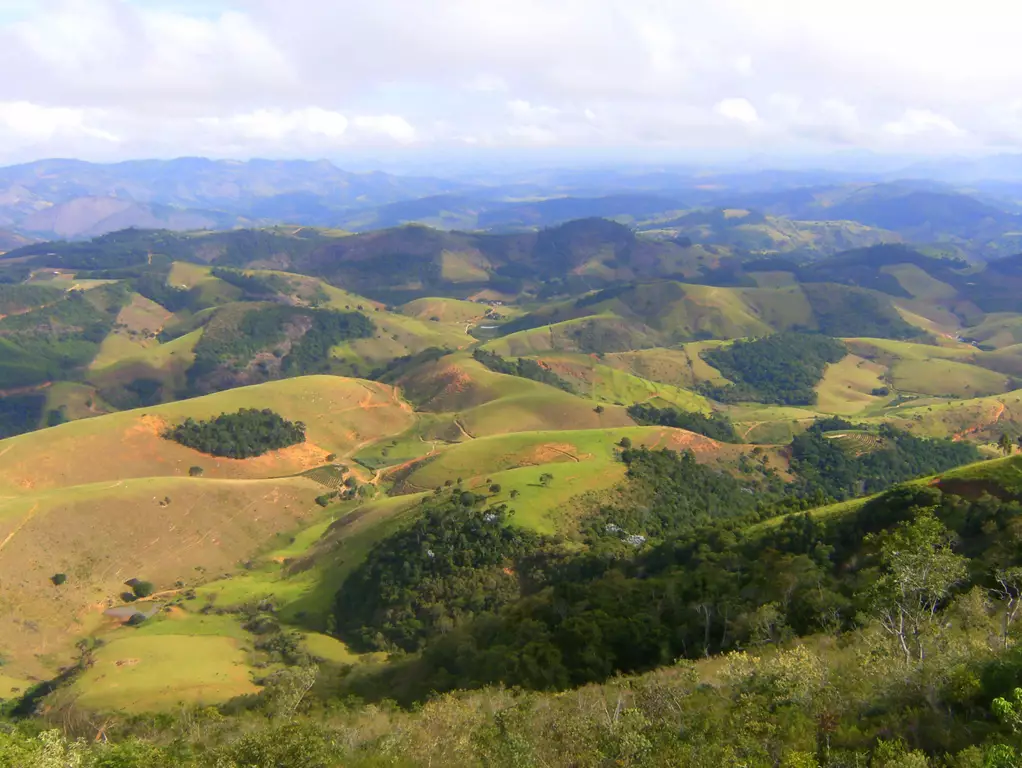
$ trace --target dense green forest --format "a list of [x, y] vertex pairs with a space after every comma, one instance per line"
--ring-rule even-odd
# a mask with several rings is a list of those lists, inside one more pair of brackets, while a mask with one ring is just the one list
[[722, 402], [753, 401], [786, 405], [811, 405], [816, 403], [817, 395], [814, 388], [823, 377], [828, 364], [839, 362], [848, 353], [843, 343], [827, 336], [788, 332], [750, 340], [737, 340], [730, 345], [703, 351], [701, 356], [719, 370], [723, 376], [734, 383], [727, 386], [704, 386], [704, 392], [711, 397]]
[[566, 381], [552, 371], [535, 361], [527, 358], [520, 358], [512, 360], [503, 357], [493, 352], [483, 349], [476, 349], [473, 353], [474, 358], [491, 370], [497, 372], [529, 379], [547, 384], [569, 392], [574, 392], [574, 388]]
[[945, 439], [920, 438], [887, 425], [882, 425], [867, 443], [852, 442], [853, 450], [849, 450], [849, 444], [826, 433], [856, 431], [852, 423], [836, 418], [819, 421], [803, 433], [795, 437], [791, 444], [791, 468], [801, 486], [809, 492], [821, 491], [832, 498], [845, 499], [876, 492], [913, 477], [938, 473], [952, 467], [976, 461], [980, 458], [977, 448], [970, 443]]
[[9, 437], [27, 432], [37, 428], [42, 418], [46, 400], [45, 394], [35, 394], [12, 395], [5, 397], [0, 397], [0, 439]]
[[647, 403], [638, 403], [627, 408], [629, 416], [640, 425], [656, 425], [688, 430], [724, 442], [736, 443], [741, 442], [730, 419], [722, 414], [712, 414], [708, 416], [701, 413], [681, 410], [670, 406], [659, 408]]
[[56, 301], [22, 313], [0, 318], [0, 357], [3, 361], [0, 371], [0, 390], [37, 385], [53, 380], [74, 378], [75, 373], [94, 358], [102, 341], [112, 329], [118, 313], [130, 296], [123, 285], [108, 285], [88, 291], [69, 291]]
[[[202, 337], [195, 349], [195, 360], [188, 373], [191, 386], [198, 391], [212, 391], [221, 387], [217, 375], [226, 372], [225, 386], [235, 385], [231, 374], [247, 369], [250, 376], [263, 381], [278, 377], [330, 372], [332, 364], [329, 352], [332, 347], [346, 340], [369, 337], [376, 330], [373, 322], [360, 312], [339, 312], [321, 309], [309, 309], [273, 304], [256, 304], [236, 303], [222, 309], [207, 323]], [[266, 351], [274, 353], [254, 367], [249, 368], [257, 353]]]
[[211, 420], [199, 421], [188, 418], [180, 424], [169, 428], [162, 436], [209, 455], [240, 459], [259, 456], [268, 452], [305, 442], [305, 425], [300, 422], [290, 422], [269, 409], [242, 409], [233, 414], [223, 414]]
[[529, 532], [507, 525], [510, 513], [505, 505], [483, 508], [486, 497], [458, 489], [444, 498], [425, 504], [421, 514], [411, 526], [374, 547], [366, 559], [345, 581], [336, 601], [337, 630], [355, 649], [418, 651], [429, 637], [442, 633], [477, 614], [493, 612], [519, 596], [518, 578], [508, 566], [539, 547], [540, 539]]
[[[378, 672], [355, 674], [345, 685], [366, 696], [387, 689], [416, 699], [431, 691], [498, 683], [542, 689], [559, 689], [602, 680], [615, 673], [647, 670], [676, 660], [757, 647], [819, 633], [853, 633], [874, 614], [881, 625], [896, 596], [887, 601], [884, 574], [902, 566], [896, 550], [922, 540], [920, 557], [948, 539], [947, 525], [962, 539], [960, 575], [941, 593], [937, 608], [950, 604], [953, 594], [967, 595], [971, 586], [994, 585], [993, 573], [1010, 559], [1010, 549], [988, 548], [1022, 510], [1017, 501], [986, 498], [970, 501], [928, 487], [895, 490], [843, 516], [827, 520], [794, 512], [777, 525], [764, 528], [754, 524], [771, 511], [750, 502], [721, 498], [722, 486], [706, 485], [689, 493], [693, 468], [662, 453], [631, 457], [668, 487], [656, 494], [652, 529], [669, 533], [651, 546], [621, 538], [623, 526], [591, 528], [593, 537], [614, 540], [614, 547], [593, 547], [581, 554], [552, 549], [514, 564], [523, 591], [519, 600], [434, 634], [423, 654]], [[918, 645], [931, 639], [915, 634], [907, 640], [913, 649], [909, 662], [920, 659]], [[700, 498], [719, 499], [716, 516], [704, 513]], [[623, 554], [622, 544], [628, 542], [635, 554]], [[903, 654], [900, 638], [891, 653]], [[471, 549], [474, 540], [466, 538], [461, 546]]]
[[[367, 696], [378, 690], [398, 690], [415, 699], [428, 691], [501, 683], [543, 689], [558, 689], [606, 679], [610, 674], [648, 670], [681, 656], [691, 658], [746, 647], [763, 630], [756, 625], [776, 588], [777, 562], [761, 562], [745, 573], [767, 533], [748, 534], [759, 520], [797, 513], [845, 495], [843, 486], [821, 481], [818, 467], [806, 459], [795, 467], [796, 483], [787, 484], [772, 470], [752, 461], [736, 476], [699, 463], [691, 453], [627, 448], [621, 452], [628, 480], [619, 502], [594, 508], [582, 521], [583, 548], [529, 536], [505, 545], [482, 522], [505, 514], [504, 508], [486, 509], [484, 499], [471, 493], [444, 495], [429, 502], [415, 527], [378, 543], [357, 578], [346, 581], [338, 598], [337, 621], [344, 638], [363, 648], [415, 650], [424, 646], [423, 655], [380, 671], [381, 678], [354, 676], [351, 690]], [[922, 440], [900, 433], [883, 436], [892, 445], [860, 460], [858, 476], [873, 492], [922, 473], [942, 470], [975, 458], [975, 449], [945, 440]], [[856, 624], [854, 596], [838, 584], [845, 560], [816, 563], [809, 574], [800, 574], [821, 589], [804, 593], [805, 604], [784, 603], [783, 629], [774, 627], [768, 640], [826, 630], [829, 620], [846, 631]], [[793, 554], [816, 557], [811, 547]]]

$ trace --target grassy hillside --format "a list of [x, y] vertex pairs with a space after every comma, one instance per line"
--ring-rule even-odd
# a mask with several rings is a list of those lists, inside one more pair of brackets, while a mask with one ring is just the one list
[[[760, 288], [720, 287], [662, 281], [620, 286], [600, 291], [571, 302], [556, 303], [509, 322], [501, 328], [508, 349], [534, 348], [544, 343], [522, 333], [577, 326], [585, 318], [594, 323], [628, 328], [629, 333], [603, 334], [580, 351], [618, 352], [645, 346], [673, 346], [691, 340], [748, 337], [790, 330], [818, 331], [833, 336], [866, 335], [906, 339], [919, 334], [921, 330], [906, 323], [888, 296], [854, 287], [822, 283]], [[567, 342], [555, 337], [549, 343], [568, 352]]]
[[[328, 454], [344, 455], [383, 436], [405, 431], [414, 419], [392, 388], [377, 383], [333, 377], [311, 376], [249, 387], [138, 411], [128, 411], [72, 423], [0, 442], [0, 493], [18, 493], [152, 476], [185, 477], [192, 466], [202, 466], [206, 477], [240, 479], [275, 477], [293, 474], [324, 463]], [[160, 437], [164, 428], [185, 418], [204, 419], [243, 408], [269, 408], [294, 421], [304, 421], [308, 426], [306, 443], [249, 460], [240, 461], [207, 456]]]
[[709, 412], [710, 404], [706, 398], [688, 389], [643, 378], [615, 367], [608, 360], [609, 355], [597, 360], [590, 356], [566, 353], [553, 353], [535, 357], [540, 365], [548, 368], [572, 385], [579, 394], [600, 403], [611, 403], [621, 405], [648, 402], [658, 406], [673, 405], [687, 411]]
[[[238, 562], [255, 554], [273, 534], [294, 529], [312, 520], [313, 501], [323, 487], [307, 479], [226, 480], [180, 477], [142, 477], [28, 492], [0, 501], [0, 575], [12, 599], [4, 602], [0, 614], [5, 653], [13, 669], [38, 675], [67, 661], [75, 636], [97, 627], [107, 606], [119, 604], [127, 579], [140, 578], [153, 582], [159, 590], [173, 589], [178, 581], [189, 584], [235, 568]], [[67, 582], [56, 588], [49, 578], [57, 573], [67, 574]]]
[[719, 341], [689, 342], [674, 349], [657, 348], [621, 353], [606, 354], [602, 359], [602, 363], [617, 369], [627, 371], [639, 377], [652, 381], [681, 387], [690, 388], [702, 382], [718, 385], [726, 384], [727, 380], [701, 356], [701, 352], [724, 343]]
[[696, 242], [727, 246], [747, 254], [762, 255], [784, 253], [808, 254], [816, 257], [832, 255], [845, 250], [881, 243], [899, 242], [902, 238], [897, 233], [850, 220], [842, 221], [800, 221], [763, 214], [738, 207], [708, 211], [693, 211], [676, 218], [664, 220], [662, 216], [642, 224], [641, 228], [671, 233], [675, 237], [687, 237]]
[[[633, 427], [624, 428], [525, 432], [481, 438], [450, 447], [412, 467], [399, 478], [396, 490], [400, 492], [425, 492], [459, 480], [462, 487], [486, 493], [493, 483], [501, 489], [490, 497], [492, 503], [506, 502], [518, 512], [513, 522], [545, 533], [570, 530], [577, 521], [572, 516], [580, 511], [569, 502], [575, 497], [612, 488], [624, 479], [626, 469], [619, 459], [621, 441], [625, 437], [635, 446], [693, 452], [700, 462], [728, 470], [734, 470], [740, 456], [750, 454], [753, 447], [721, 443], [687, 431], [662, 427]], [[774, 448], [762, 454], [769, 457], [770, 465], [782, 472], [787, 463]], [[542, 484], [539, 477], [548, 472], [553, 478]]]
[[629, 426], [633, 423], [622, 406], [608, 405], [598, 411], [592, 401], [545, 384], [514, 376], [495, 373], [467, 355], [454, 355], [426, 365], [406, 375], [399, 383], [405, 394], [419, 409], [435, 416], [423, 424], [426, 437], [455, 441], [498, 434], [543, 429], [584, 429]]

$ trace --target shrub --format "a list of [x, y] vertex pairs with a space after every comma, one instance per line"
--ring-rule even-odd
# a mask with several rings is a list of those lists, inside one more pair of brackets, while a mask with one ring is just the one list
[[199, 477], [203, 475], [204, 471], [202, 467], [197, 466], [193, 466], [189, 468], [188, 473], [190, 477]]
[[622, 448], [626, 450], [632, 448], [632, 440], [628, 437], [622, 437], [618, 444]]
[[62, 573], [55, 573], [50, 579], [52, 583], [56, 586], [60, 586], [66, 583], [67, 579], [66, 574]]
[[154, 585], [150, 582], [146, 581], [135, 581], [131, 586], [133, 595], [138, 599], [149, 597], [154, 593], [155, 589]]

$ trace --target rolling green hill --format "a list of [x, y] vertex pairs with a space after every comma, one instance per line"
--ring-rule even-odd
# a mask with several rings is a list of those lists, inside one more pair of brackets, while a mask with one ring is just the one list
[[643, 221], [640, 225], [641, 230], [670, 233], [674, 237], [686, 237], [697, 243], [726, 246], [740, 253], [758, 256], [777, 254], [791, 254], [815, 258], [830, 256], [847, 250], [883, 243], [901, 242], [902, 237], [895, 232], [867, 225], [855, 220], [801, 221], [763, 214], [740, 208], [691, 211], [670, 220], [661, 216]]
[[[810, 530], [822, 546], [812, 549], [790, 527], [850, 519], [872, 507], [854, 496], [985, 455], [1022, 434], [1022, 347], [1015, 338], [1015, 260], [982, 265], [887, 244], [800, 262], [802, 248], [875, 233], [842, 228], [810, 237], [810, 228], [732, 211], [716, 223], [773, 244], [788, 257], [741, 259], [739, 240], [720, 248], [640, 235], [614, 222], [590, 220], [506, 235], [442, 232], [414, 226], [357, 235], [300, 228], [193, 234], [128, 232], [18, 255], [30, 269], [22, 283], [0, 287], [0, 372], [11, 384], [0, 395], [0, 415], [18, 436], [0, 442], [0, 655], [0, 697], [60, 673], [84, 637], [83, 663], [58, 690], [86, 711], [183, 711], [192, 706], [264, 707], [287, 676], [320, 669], [309, 702], [345, 695], [418, 701], [425, 692], [492, 683], [558, 689], [739, 649], [784, 649], [796, 636], [809, 643], [829, 633], [859, 643], [857, 582], [873, 580], [876, 552], [839, 532]], [[211, 456], [161, 437], [169, 427], [245, 408], [268, 409], [305, 427], [306, 441], [242, 461]], [[723, 442], [669, 426], [638, 426], [627, 409], [638, 404], [731, 420]], [[438, 546], [461, 540], [465, 556], [406, 547], [424, 518], [444, 523], [421, 533]], [[761, 557], [772, 578], [816, 585], [786, 592], [750, 575]], [[133, 579], [150, 582], [157, 595], [126, 601]], [[371, 592], [389, 579], [402, 588], [379, 604]], [[494, 667], [483, 649], [493, 646], [514, 664]], [[698, 425], [695, 415], [673, 422], [638, 416], [644, 423]], [[405, 565], [399, 575], [387, 569], [389, 546]], [[930, 487], [951, 494], [950, 470]], [[344, 592], [350, 578], [366, 587], [364, 597]], [[641, 624], [628, 625], [619, 606], [627, 606]], [[474, 552], [477, 533], [495, 549]], [[646, 611], [659, 600], [670, 615]], [[412, 646], [417, 656], [385, 655]], [[522, 627], [539, 632], [529, 646]]]

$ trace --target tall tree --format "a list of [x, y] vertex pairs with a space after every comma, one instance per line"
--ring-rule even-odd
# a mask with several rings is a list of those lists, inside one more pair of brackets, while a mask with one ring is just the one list
[[954, 586], [967, 577], [967, 559], [952, 551], [953, 534], [934, 516], [932, 508], [924, 510], [913, 520], [898, 527], [880, 540], [880, 558], [884, 571], [870, 591], [871, 610], [885, 632], [895, 639], [903, 653], [907, 664], [925, 659], [928, 638], [935, 629], [938, 610], [949, 597]]

